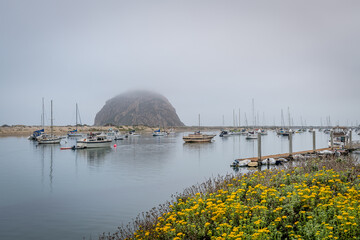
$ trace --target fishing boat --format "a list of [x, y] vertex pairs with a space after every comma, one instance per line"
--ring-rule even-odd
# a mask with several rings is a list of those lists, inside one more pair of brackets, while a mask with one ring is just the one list
[[39, 144], [59, 144], [62, 138], [54, 135], [53, 132], [53, 108], [52, 99], [51, 102], [51, 125], [50, 130], [51, 128], [50, 135], [44, 134], [43, 134], [36, 138]]
[[108, 138], [106, 134], [102, 133], [98, 135], [91, 133], [90, 133], [88, 137], [81, 139], [77, 140], [76, 147], [77, 148], [98, 148], [111, 147], [112, 140]]
[[191, 134], [187, 135], [189, 136], [184, 136], [183, 139], [185, 142], [186, 143], [196, 143], [211, 142], [212, 140], [216, 135], [210, 134], [211, 135], [203, 134], [199, 131], [198, 131]]

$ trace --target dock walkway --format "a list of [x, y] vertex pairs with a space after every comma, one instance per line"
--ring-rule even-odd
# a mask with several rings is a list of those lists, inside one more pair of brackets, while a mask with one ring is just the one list
[[[269, 158], [286, 158], [290, 157], [290, 154], [288, 153], [282, 153], [284, 154], [279, 154], [263, 156], [262, 155], [261, 160], [263, 160]], [[294, 152], [291, 154], [293, 156], [299, 154], [309, 154], [314, 153], [314, 150], [308, 150], [304, 151]], [[258, 157], [251, 157], [253, 158], [249, 158], [237, 159], [240, 161], [245, 160], [247, 159], [253, 161], [251, 162], [255, 162], [258, 161]], [[319, 149], [316, 149], [315, 152], [321, 152], [319, 151], [330, 150], [331, 152], [331, 148], [323, 148]]]

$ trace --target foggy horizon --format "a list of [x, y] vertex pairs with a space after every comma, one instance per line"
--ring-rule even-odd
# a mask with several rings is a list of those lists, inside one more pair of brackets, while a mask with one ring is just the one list
[[134, 90], [147, 90], [159, 93], [166, 97], [175, 109], [181, 121], [187, 126], [197, 126], [200, 113], [202, 126], [233, 126], [233, 110], [237, 119], [240, 108], [241, 126], [245, 126], [245, 113], [250, 127], [253, 122], [252, 99], [254, 99], [254, 114], [261, 125], [281, 125], [281, 110], [283, 110], [285, 125], [288, 125], [288, 107], [292, 120], [292, 125], [325, 125], [329, 115], [332, 125], [359, 125], [360, 115], [357, 105], [360, 101], [360, 45], [360, 1], [270, 1], [261, 0], [248, 2], [242, 1], [133, 1], [129, 2], [121, 1], [53, 1], [37, 0], [31, 1], [0, 1], [0, 29], [3, 35], [0, 39], [0, 77], [1, 81], [0, 100], [0, 125], [41, 125], [42, 97], [45, 97], [46, 125], [50, 124], [50, 99], [54, 105], [54, 125], [75, 125], [75, 104], [78, 103], [82, 124], [93, 125], [96, 113], [100, 111], [106, 101], [122, 93]]

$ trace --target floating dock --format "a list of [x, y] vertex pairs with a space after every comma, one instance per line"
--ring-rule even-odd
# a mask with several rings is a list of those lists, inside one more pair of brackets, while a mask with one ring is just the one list
[[[322, 151], [329, 150], [327, 151], [332, 151], [332, 149], [330, 148], [323, 148], [319, 149], [313, 150], [308, 150], [304, 151], [294, 152], [291, 154], [287, 153], [271, 155], [263, 156], [261, 156], [261, 160], [264, 160], [268, 158], [275, 158], [273, 159], [282, 158], [288, 158], [291, 156], [293, 156], [299, 154], [311, 154], [318, 153]], [[238, 161], [247, 160], [251, 160], [252, 162], [256, 162], [260, 159], [257, 157], [254, 157], [250, 158], [237, 159]], [[339, 152], [343, 150], [337, 150]]]

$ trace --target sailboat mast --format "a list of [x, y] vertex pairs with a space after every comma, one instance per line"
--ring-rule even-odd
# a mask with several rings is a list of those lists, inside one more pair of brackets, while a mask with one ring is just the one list
[[255, 120], [254, 105], [254, 99], [252, 99], [252, 116], [253, 120], [252, 118], [253, 122], [253, 128], [255, 128]]
[[44, 129], [45, 122], [44, 117], [44, 98], [42, 98], [42, 120], [41, 118], [42, 124], [42, 128]]
[[78, 105], [76, 102], [76, 129], [77, 131], [78, 121]]
[[290, 111], [288, 106], [288, 116], [289, 126], [290, 129], [291, 125]]
[[200, 113], [198, 116], [199, 126], [199, 131], [200, 129]]
[[51, 136], [53, 136], [53, 102], [51, 99]]
[[241, 120], [240, 111], [240, 107], [239, 109], [239, 127], [241, 127]]
[[235, 110], [233, 108], [233, 125], [235, 128]]

